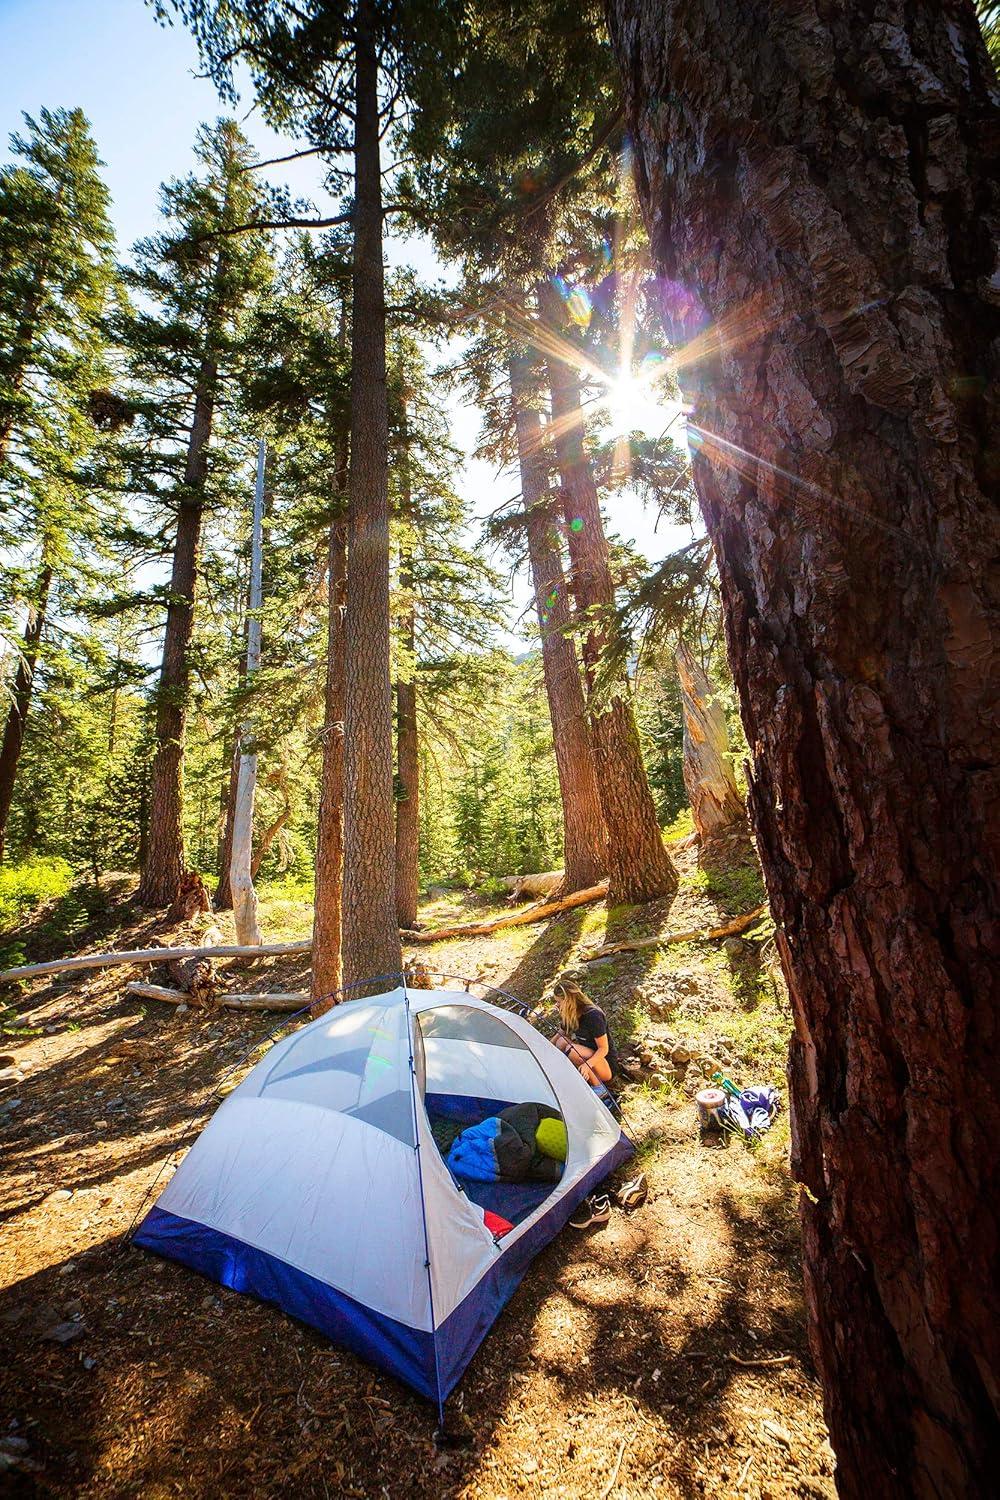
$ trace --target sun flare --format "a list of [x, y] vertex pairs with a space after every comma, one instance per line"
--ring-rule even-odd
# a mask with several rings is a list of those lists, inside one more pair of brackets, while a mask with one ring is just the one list
[[613, 436], [625, 436], [636, 432], [650, 438], [657, 438], [669, 429], [675, 440], [680, 441], [683, 436], [686, 405], [677, 395], [666, 391], [661, 383], [630, 372], [623, 372], [607, 385], [604, 400], [609, 416], [609, 425]]

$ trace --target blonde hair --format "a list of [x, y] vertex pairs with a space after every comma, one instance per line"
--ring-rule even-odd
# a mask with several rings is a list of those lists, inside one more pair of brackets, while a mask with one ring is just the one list
[[569, 1032], [574, 1031], [578, 1026], [583, 1013], [594, 1004], [587, 995], [573, 982], [563, 981], [554, 986], [553, 991], [562, 1025]]

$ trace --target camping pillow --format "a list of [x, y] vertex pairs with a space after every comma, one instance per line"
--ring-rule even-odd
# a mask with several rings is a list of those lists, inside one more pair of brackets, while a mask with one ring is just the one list
[[565, 1123], [561, 1118], [545, 1118], [539, 1123], [536, 1133], [536, 1142], [538, 1150], [544, 1155], [556, 1161], [565, 1163], [567, 1157], [568, 1141]]

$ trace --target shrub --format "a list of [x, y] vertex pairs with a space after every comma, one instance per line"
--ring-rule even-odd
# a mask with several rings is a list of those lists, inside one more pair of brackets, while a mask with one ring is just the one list
[[65, 860], [55, 857], [38, 857], [21, 863], [0, 868], [0, 932], [12, 930], [18, 926], [40, 907], [64, 896], [69, 889], [73, 879], [71, 867]]

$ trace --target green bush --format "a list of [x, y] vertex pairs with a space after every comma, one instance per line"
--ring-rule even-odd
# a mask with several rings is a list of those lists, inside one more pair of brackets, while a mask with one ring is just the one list
[[0, 868], [0, 932], [13, 930], [41, 906], [64, 896], [69, 889], [73, 879], [71, 867], [64, 859], [39, 857], [21, 863]]

